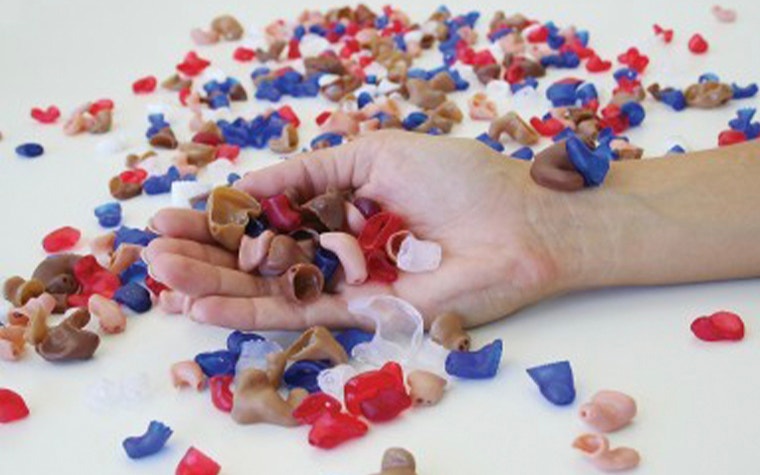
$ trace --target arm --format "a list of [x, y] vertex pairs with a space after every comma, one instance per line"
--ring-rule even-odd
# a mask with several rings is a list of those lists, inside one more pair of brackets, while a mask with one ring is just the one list
[[578, 258], [568, 269], [576, 276], [569, 288], [582, 288], [627, 285], [656, 285], [752, 277], [760, 275], [760, 142], [751, 142], [735, 146], [650, 160], [618, 162], [614, 164], [604, 185], [600, 189], [568, 195], [556, 202], [556, 194], [546, 190], [538, 191], [540, 202], [551, 201], [552, 216], [551, 232], [564, 243], [563, 252], [574, 253]]
[[377, 132], [340, 147], [311, 152], [246, 175], [236, 186], [260, 199], [294, 186], [305, 201], [333, 186], [376, 200], [387, 210], [403, 216], [409, 229], [421, 238], [440, 242], [445, 253], [441, 268], [427, 274], [404, 274], [391, 284], [368, 282], [359, 286], [339, 284], [336, 292], [308, 305], [295, 305], [259, 291], [261, 277], [238, 271], [236, 256], [213, 245], [202, 212], [163, 210], [152, 219], [152, 227], [165, 236], [152, 242], [144, 256], [154, 277], [191, 298], [187, 313], [196, 321], [246, 329], [296, 329], [318, 324], [336, 327], [356, 326], [358, 322], [347, 312], [346, 303], [356, 297], [379, 293], [397, 295], [420, 309], [428, 324], [441, 312], [461, 312], [469, 326], [490, 322], [542, 299], [566, 292], [602, 286], [676, 283], [760, 275], [760, 252], [753, 242], [760, 222], [757, 210], [760, 152], [754, 144], [676, 157], [614, 164], [607, 181], [602, 187], [569, 194], [548, 190], [535, 184], [529, 174], [530, 163], [506, 158], [475, 141], [396, 132]]

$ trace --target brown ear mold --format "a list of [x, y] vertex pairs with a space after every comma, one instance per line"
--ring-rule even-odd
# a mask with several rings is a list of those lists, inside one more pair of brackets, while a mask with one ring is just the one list
[[222, 38], [227, 41], [235, 41], [241, 39], [244, 31], [242, 26], [237, 19], [230, 15], [221, 15], [213, 20], [211, 24], [211, 29], [215, 32]]
[[86, 360], [91, 359], [100, 344], [100, 339], [98, 335], [92, 332], [82, 329], [89, 320], [89, 313], [84, 309], [78, 309], [57, 326], [47, 329], [47, 336], [35, 346], [36, 351], [47, 361], [56, 362], [76, 360]]
[[42, 294], [45, 290], [45, 286], [41, 281], [34, 279], [26, 280], [18, 276], [13, 276], [6, 280], [3, 287], [3, 292], [4, 298], [16, 307], [21, 307], [29, 300]]
[[174, 149], [178, 147], [178, 142], [174, 133], [170, 127], [164, 127], [151, 137], [149, 141], [150, 145], [157, 148]]
[[109, 182], [109, 193], [116, 199], [122, 201], [138, 196], [142, 193], [143, 188], [141, 183], [126, 183], [117, 175], [112, 178]]
[[381, 464], [381, 471], [378, 475], [416, 475], [416, 462], [414, 456], [408, 450], [398, 447], [388, 448], [384, 453]]
[[336, 231], [342, 229], [346, 220], [345, 205], [345, 200], [338, 189], [330, 186], [324, 194], [315, 197], [304, 204], [304, 208], [312, 212], [327, 229], [331, 231]]
[[435, 89], [425, 80], [413, 78], [406, 81], [406, 87], [409, 97], [409, 102], [423, 109], [434, 109], [442, 104], [446, 101], [446, 94], [440, 90]]
[[557, 191], [562, 191], [569, 192], [582, 190], [584, 187], [584, 181], [583, 177], [575, 168], [569, 158], [566, 148], [566, 141], [562, 140], [548, 147], [537, 154], [530, 168], [530, 173], [535, 182], [541, 186]]
[[461, 315], [453, 312], [447, 312], [436, 317], [431, 325], [429, 333], [432, 340], [437, 343], [450, 350], [465, 351], [469, 351], [471, 341], [469, 336], [463, 328]]
[[216, 147], [211, 146], [203, 143], [187, 142], [179, 145], [179, 151], [185, 154], [186, 158], [186, 163], [198, 167], [203, 167], [207, 165], [215, 159]]
[[299, 136], [297, 128], [290, 124], [284, 126], [280, 136], [269, 140], [268, 145], [271, 151], [280, 154], [288, 154], [293, 152], [298, 148], [299, 140]]
[[309, 262], [305, 254], [295, 239], [287, 235], [280, 234], [275, 236], [271, 241], [269, 248], [265, 257], [258, 267], [260, 274], [264, 276], [276, 276], [283, 275], [291, 267], [296, 264]]
[[233, 420], [240, 424], [266, 423], [289, 427], [300, 425], [292, 415], [292, 411], [296, 406], [307, 394], [305, 390], [298, 388], [291, 391], [288, 400], [283, 399], [276, 388], [272, 385], [266, 372], [255, 369], [247, 369], [237, 376], [233, 397], [233, 407], [231, 413]]
[[333, 365], [344, 364], [348, 362], [348, 356], [342, 345], [334, 338], [332, 334], [327, 328], [320, 326], [316, 326], [307, 330], [290, 346], [286, 352], [288, 359], [292, 361], [307, 360], [329, 360]]
[[219, 187], [212, 190], [207, 202], [207, 213], [209, 230], [213, 238], [225, 248], [231, 251], [237, 251], [249, 220], [258, 217], [261, 213], [261, 207], [258, 201], [246, 193], [229, 187]]
[[692, 107], [708, 109], [718, 107], [724, 104], [733, 98], [733, 90], [731, 86], [725, 83], [713, 82], [702, 82], [704, 83], [694, 84], [688, 87], [684, 92], [685, 99], [688, 106]]
[[276, 282], [273, 294], [278, 295], [282, 295], [292, 301], [300, 303], [308, 303], [314, 301], [322, 294], [324, 287], [324, 277], [321, 271], [317, 267], [312, 264], [307, 264], [300, 263], [291, 266]]
[[539, 139], [539, 134], [514, 111], [511, 111], [506, 114], [492, 121], [488, 133], [493, 140], [499, 141], [503, 132], [522, 145], [528, 146], [536, 144]]
[[81, 256], [74, 254], [58, 254], [48, 257], [40, 262], [32, 274], [32, 278], [38, 280], [44, 284], [46, 292], [53, 294], [64, 294], [69, 295], [79, 292], [80, 286], [75, 277], [73, 271], [74, 266], [79, 260]]

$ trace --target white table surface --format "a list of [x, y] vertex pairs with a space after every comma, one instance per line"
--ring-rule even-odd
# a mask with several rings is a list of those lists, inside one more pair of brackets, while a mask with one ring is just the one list
[[[286, 429], [268, 426], [240, 426], [211, 406], [208, 395], [174, 390], [167, 375], [170, 363], [223, 346], [228, 330], [202, 326], [158, 311], [130, 318], [126, 334], [104, 337], [95, 359], [84, 364], [50, 365], [32, 352], [19, 363], [0, 362], [0, 385], [23, 393], [33, 414], [23, 422], [0, 426], [0, 474], [170, 474], [188, 446], [194, 445], [221, 463], [225, 474], [364, 474], [376, 471], [384, 448], [400, 444], [416, 454], [420, 474], [582, 474], [595, 472], [569, 445], [575, 436], [587, 430], [576, 416], [578, 405], [601, 388], [619, 389], [636, 397], [641, 411], [632, 426], [611, 436], [613, 444], [637, 447], [643, 458], [638, 474], [757, 474], [757, 442], [760, 438], [760, 374], [755, 367], [760, 358], [760, 281], [756, 280], [656, 288], [604, 290], [555, 299], [473, 332], [475, 347], [501, 336], [506, 348], [500, 372], [493, 381], [455, 383], [438, 407], [407, 411], [398, 421], [372, 426], [367, 436], [328, 452], [307, 445], [307, 428]], [[230, 57], [235, 44], [196, 48], [188, 38], [191, 27], [206, 26], [215, 15], [229, 11], [248, 25], [262, 25], [278, 16], [292, 20], [304, 7], [341, 6], [341, 2], [252, 2], [131, 1], [127, 2], [4, 0], [0, 15], [0, 201], [3, 229], [0, 276], [29, 275], [44, 253], [39, 243], [46, 232], [62, 225], [76, 225], [89, 239], [101, 232], [92, 214], [93, 207], [109, 200], [107, 179], [122, 169], [125, 152], [106, 156], [95, 151], [101, 136], [64, 137], [60, 128], [36, 124], [28, 115], [31, 107], [57, 104], [65, 115], [82, 102], [108, 96], [117, 102], [114, 130], [129, 142], [129, 151], [145, 151], [146, 105], [175, 100], [166, 92], [136, 98], [129, 88], [134, 79], [151, 73], [164, 79], [187, 51], [194, 49], [252, 89], [247, 76], [254, 66], [236, 64]], [[760, 48], [755, 26], [760, 19], [760, 2], [735, 1], [740, 18], [734, 25], [720, 24], [710, 14], [711, 1], [509, 2], [508, 6], [531, 17], [590, 29], [593, 48], [609, 59], [636, 43], [653, 57], [645, 78], [684, 88], [706, 70], [741, 84], [760, 79], [760, 63], [753, 56]], [[757, 105], [757, 99], [735, 102], [715, 111], [672, 112], [648, 98], [646, 123], [628, 136], [653, 156], [663, 153], [668, 137], [680, 136], [691, 149], [711, 147], [737, 108]], [[570, 408], [555, 408], [543, 400], [523, 369], [563, 358], [572, 361], [579, 398]], [[745, 341], [734, 344], [706, 344], [695, 339], [688, 329], [693, 317], [728, 308], [744, 316], [748, 329]], [[162, 420], [175, 430], [164, 451], [143, 461], [129, 461], [121, 447], [123, 437], [142, 433], [151, 419]], [[87, 392], [106, 378], [122, 383], [144, 378], [149, 384], [145, 396], [135, 402], [116, 401], [104, 411], [86, 403]], [[142, 226], [152, 212], [169, 204], [169, 197], [140, 197], [124, 203], [125, 225]], [[306, 123], [303, 138], [316, 134], [313, 118], [328, 105], [321, 99], [297, 101], [297, 110]], [[24, 141], [38, 141], [46, 146], [46, 155], [31, 161], [17, 159], [13, 148]], [[697, 58], [686, 51], [687, 37], [699, 30], [710, 40], [710, 53]], [[243, 170], [276, 162], [270, 153], [246, 150], [240, 161]], [[455, 13], [477, 8], [485, 13], [478, 26], [484, 29], [492, 11], [504, 2], [483, 1], [464, 6], [450, 5]], [[674, 44], [664, 46], [651, 37], [653, 22], [676, 29]], [[440, 2], [419, 0], [404, 8], [422, 21]], [[249, 118], [267, 107], [253, 100], [234, 109]], [[486, 128], [480, 123], [454, 129], [457, 135], [475, 136]], [[584, 75], [581, 70], [549, 74], [540, 88], [565, 75]], [[611, 76], [593, 79], [609, 98]], [[174, 129], [187, 139], [188, 130], [178, 125]], [[177, 108], [175, 118], [187, 119]], [[86, 239], [77, 249], [86, 252]], [[384, 2], [368, 2], [377, 9]]]

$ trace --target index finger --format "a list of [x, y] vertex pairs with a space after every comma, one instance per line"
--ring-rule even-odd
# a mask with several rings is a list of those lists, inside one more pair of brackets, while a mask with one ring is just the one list
[[367, 181], [372, 163], [365, 152], [366, 140], [361, 139], [343, 145], [304, 153], [279, 164], [246, 173], [244, 177], [235, 183], [234, 187], [248, 193], [258, 199], [264, 198], [281, 193], [288, 188], [295, 188], [303, 199], [309, 199], [326, 191], [329, 186], [345, 189], [357, 188]]

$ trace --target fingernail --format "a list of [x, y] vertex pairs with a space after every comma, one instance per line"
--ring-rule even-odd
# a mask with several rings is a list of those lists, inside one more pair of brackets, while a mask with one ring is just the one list
[[161, 234], [157, 229], [154, 224], [154, 217], [150, 217], [146, 225], [146, 228], [150, 231], [156, 234]]
[[148, 248], [146, 247], [141, 251], [140, 255], [140, 259], [148, 265], [150, 264], [150, 260], [148, 258]]

